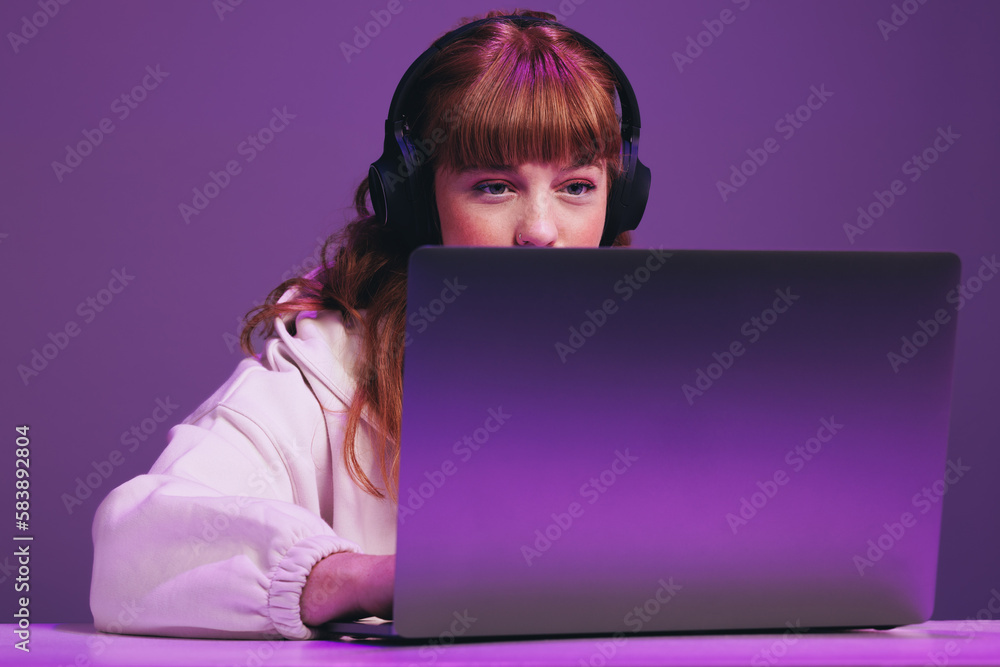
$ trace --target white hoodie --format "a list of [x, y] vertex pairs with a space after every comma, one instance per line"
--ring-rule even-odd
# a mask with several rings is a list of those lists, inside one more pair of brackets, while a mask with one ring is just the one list
[[[168, 432], [169, 444], [149, 472], [116, 488], [98, 508], [93, 529], [95, 551], [90, 604], [97, 629], [114, 632], [192, 637], [266, 638], [280, 636], [303, 640], [316, 635], [300, 619], [300, 597], [308, 574], [316, 563], [331, 553], [350, 551], [381, 555], [395, 553], [396, 507], [390, 501], [378, 499], [360, 489], [347, 472], [342, 456], [346, 410], [355, 388], [354, 364], [361, 344], [359, 333], [345, 329], [340, 312], [301, 313], [277, 329], [258, 359], [243, 359], [230, 379], [188, 418]], [[363, 420], [355, 440], [359, 461], [375, 485], [385, 488], [370, 449], [371, 426]]]

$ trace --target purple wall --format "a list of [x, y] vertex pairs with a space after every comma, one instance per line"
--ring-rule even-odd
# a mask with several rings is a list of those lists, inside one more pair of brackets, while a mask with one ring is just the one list
[[[3, 380], [7, 489], [13, 489], [15, 425], [31, 426], [31, 608], [36, 622], [89, 621], [90, 525], [98, 502], [112, 487], [147, 469], [163, 447], [165, 433], [224, 381], [241, 356], [232, 345], [238, 318], [290, 273], [313, 261], [318, 240], [348, 220], [351, 192], [381, 149], [383, 119], [397, 79], [415, 56], [458, 18], [490, 8], [483, 2], [319, 2], [264, 3], [208, 0], [150, 3], [13, 0], [0, 5], [2, 118], [0, 225], [0, 277], [7, 292]], [[555, 13], [603, 46], [628, 72], [643, 108], [642, 157], [654, 174], [654, 188], [635, 245], [686, 248], [876, 250], [951, 250], [962, 256], [967, 281], [999, 250], [997, 175], [1000, 5], [992, 2], [824, 2], [543, 0], [534, 6]], [[950, 454], [972, 469], [946, 496], [936, 618], [965, 617], [983, 608], [1000, 582], [997, 570], [1000, 451], [996, 429], [1000, 281], [973, 282], [980, 289], [960, 312]], [[234, 174], [202, 211], [185, 219], [180, 209], [231, 161]], [[374, 13], [392, 18], [349, 62], [342, 49]], [[0, 601], [6, 613], [14, 607], [12, 555], [0, 555]], [[261, 151], [242, 143], [272, 123], [281, 129]], [[755, 155], [762, 165], [748, 164], [724, 197], [717, 184]], [[881, 215], [849, 235], [860, 206]], [[12, 522], [13, 491], [2, 492]], [[927, 151], [926, 171], [910, 161]], [[67, 147], [80, 145], [80, 158], [67, 157]], [[89, 477], [96, 489], [75, 488]]]

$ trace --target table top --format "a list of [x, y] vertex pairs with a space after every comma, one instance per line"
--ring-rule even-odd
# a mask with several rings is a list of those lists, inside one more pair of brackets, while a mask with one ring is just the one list
[[934, 621], [883, 631], [812, 632], [803, 630], [758, 634], [718, 634], [600, 637], [469, 642], [446, 646], [426, 643], [398, 643], [379, 640], [250, 641], [246, 640], [208, 640], [112, 635], [96, 632], [91, 624], [33, 624], [30, 629], [29, 654], [15, 648], [15, 625], [4, 623], [0, 663], [84, 667], [108, 665], [152, 666], [195, 665], [255, 666], [280, 665], [493, 665], [497, 664], [586, 666], [643, 665], [743, 666], [758, 667], [808, 665], [1000, 665], [1000, 621]]

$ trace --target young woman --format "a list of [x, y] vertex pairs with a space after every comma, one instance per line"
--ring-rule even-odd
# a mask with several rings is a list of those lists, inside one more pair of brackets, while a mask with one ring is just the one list
[[97, 629], [117, 632], [212, 637], [313, 637], [315, 626], [332, 619], [392, 614], [407, 255], [419, 244], [568, 247], [628, 244], [628, 232], [608, 224], [609, 192], [623, 184], [623, 124], [616, 115], [616, 73], [592, 43], [536, 11], [512, 17], [494, 13], [441, 40], [411, 86], [400, 86], [389, 116], [400, 115], [412, 153], [393, 165], [395, 134], [387, 137], [387, 151], [354, 195], [358, 218], [325, 244], [322, 269], [280, 285], [248, 321], [242, 341], [250, 354], [253, 331], [262, 327], [265, 339], [261, 355], [244, 359], [228, 382], [169, 434], [169, 445], [150, 471], [113, 491], [99, 508], [94, 525], [95, 555], [91, 603]]

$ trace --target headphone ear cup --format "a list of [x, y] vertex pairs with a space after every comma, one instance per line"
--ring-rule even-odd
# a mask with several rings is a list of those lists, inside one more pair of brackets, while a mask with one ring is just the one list
[[[412, 149], [408, 151], [406, 159], [393, 137], [387, 137], [385, 150], [382, 156], [369, 166], [369, 194], [376, 219], [381, 222], [396, 240], [405, 245], [415, 246], [427, 242], [426, 237], [428, 222], [422, 219], [420, 212], [425, 210], [422, 203], [424, 198], [420, 196], [418, 184], [423, 175]], [[408, 140], [404, 137], [398, 141], [409, 147]]]
[[651, 170], [637, 158], [635, 166], [635, 173], [620, 205], [623, 211], [623, 219], [619, 231], [628, 231], [636, 229], [641, 220], [647, 205], [651, 182]]
[[368, 178], [369, 194], [376, 219], [384, 225], [387, 221], [387, 211], [388, 207], [386, 199], [386, 192], [385, 187], [379, 167], [377, 166], [381, 159], [370, 166]]
[[401, 239], [410, 239], [415, 233], [414, 227], [416, 223], [413, 203], [414, 181], [417, 166], [413, 164], [413, 150], [406, 134], [404, 122], [394, 123], [387, 121], [383, 153], [369, 168], [369, 190], [375, 217]]
[[622, 197], [622, 190], [625, 184], [625, 176], [623, 176], [613, 179], [611, 185], [608, 195], [606, 210], [604, 229], [600, 243], [601, 246], [611, 246], [619, 233], [621, 213], [620, 201]]
[[[609, 194], [606, 213], [605, 228], [601, 241], [601, 246], [610, 246], [620, 233], [636, 229], [645, 211], [651, 182], [651, 171], [636, 156], [633, 164], [626, 164], [626, 172], [614, 180]], [[628, 156], [635, 150], [630, 144]]]

